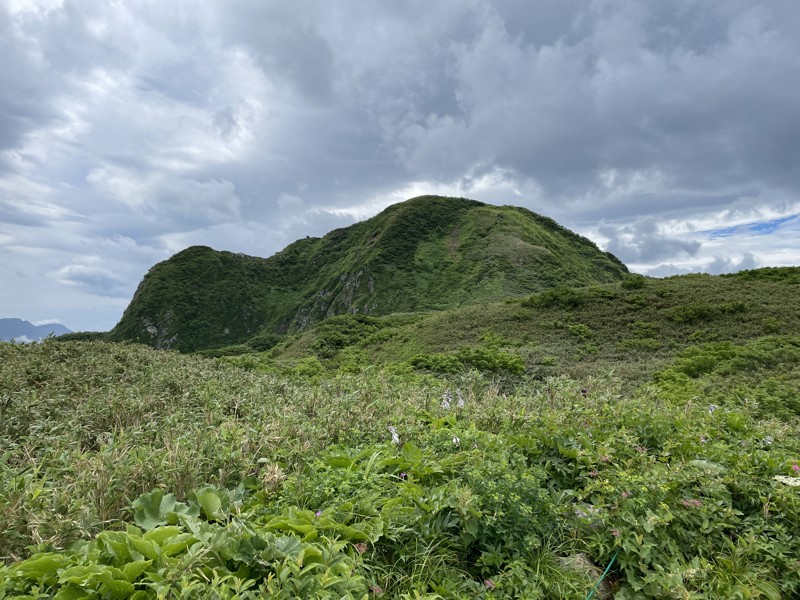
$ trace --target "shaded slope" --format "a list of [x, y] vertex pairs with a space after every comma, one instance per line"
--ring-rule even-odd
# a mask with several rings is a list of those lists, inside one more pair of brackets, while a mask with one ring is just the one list
[[426, 196], [392, 206], [371, 219], [331, 232], [322, 238], [308, 238], [295, 242], [271, 258], [263, 259], [198, 247], [190, 248], [153, 267], [141, 283], [122, 319], [109, 336], [114, 340], [129, 340], [188, 351], [240, 343], [258, 334], [262, 346], [269, 346], [279, 336], [341, 313], [384, 315], [399, 312], [449, 309], [461, 305], [525, 295], [559, 285], [576, 286], [615, 281], [627, 276], [627, 268], [614, 257], [599, 250], [593, 243], [545, 218], [521, 208], [491, 206], [472, 200]]

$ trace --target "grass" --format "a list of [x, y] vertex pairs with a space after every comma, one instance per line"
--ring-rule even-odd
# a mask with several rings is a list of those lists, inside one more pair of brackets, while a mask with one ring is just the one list
[[[473, 370], [438, 376], [397, 367], [364, 366], [351, 372], [320, 369], [261, 372], [202, 357], [95, 341], [0, 346], [0, 439], [4, 450], [0, 470], [0, 598], [52, 598], [322, 598], [585, 598], [602, 570], [615, 557], [603, 593], [617, 598], [794, 597], [800, 592], [797, 488], [800, 454], [798, 407], [790, 392], [800, 384], [800, 336], [754, 334], [738, 341], [699, 343], [661, 360], [637, 386], [602, 367], [578, 377], [489, 374]], [[564, 339], [602, 338], [606, 327], [591, 323]], [[722, 338], [730, 313], [724, 311], [704, 324]], [[636, 335], [651, 337], [658, 320], [637, 318]], [[483, 348], [508, 347], [498, 334], [482, 338]], [[737, 329], [756, 332], [755, 323]], [[674, 304], [657, 308], [668, 315]], [[514, 303], [511, 310], [535, 308]]]

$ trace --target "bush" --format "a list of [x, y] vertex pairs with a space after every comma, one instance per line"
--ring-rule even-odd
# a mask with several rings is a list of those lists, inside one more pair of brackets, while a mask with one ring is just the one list
[[662, 342], [657, 339], [649, 337], [645, 337], [643, 338], [635, 338], [622, 340], [617, 345], [618, 349], [629, 350], [659, 350], [662, 346]]
[[586, 298], [585, 292], [572, 288], [560, 286], [532, 296], [528, 299], [522, 302], [523, 306], [542, 308], [559, 308], [570, 309], [575, 308], [583, 304]]
[[410, 362], [417, 369], [440, 373], [455, 374], [471, 368], [488, 373], [521, 375], [525, 372], [525, 366], [521, 357], [501, 350], [495, 347], [464, 347], [454, 354], [446, 354], [442, 353], [418, 355], [412, 358]]
[[642, 275], [635, 274], [621, 281], [620, 284], [623, 289], [627, 289], [631, 290], [636, 289], [641, 289], [645, 287], [646, 282], [646, 278]]
[[677, 306], [667, 311], [667, 318], [678, 323], [694, 323], [712, 318], [718, 312], [716, 308], [708, 304], [702, 303], [694, 303], [690, 304]]

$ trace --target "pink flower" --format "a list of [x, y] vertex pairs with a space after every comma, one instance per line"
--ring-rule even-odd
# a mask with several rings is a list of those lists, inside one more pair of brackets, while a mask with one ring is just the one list
[[800, 465], [796, 464], [795, 464], [791, 466], [792, 470], [792, 471], [796, 473], [800, 472]]
[[597, 477], [599, 474], [600, 473], [596, 470], [592, 470], [587, 474], [591, 477]]
[[614, 527], [611, 531], [612, 536], [616, 537], [620, 537], [621, 534], [619, 530], [615, 528]]
[[623, 491], [621, 494], [621, 495], [623, 498], [627, 498], [631, 496], [630, 492], [626, 491]]
[[639, 452], [643, 453], [647, 451], [647, 448], [641, 445], [638, 445], [633, 448], [638, 452]]
[[370, 590], [377, 596], [381, 596], [384, 592], [382, 588], [376, 584], [374, 584], [370, 586]]
[[368, 546], [364, 543], [357, 543], [354, 545], [359, 554], [362, 555], [366, 552]]
[[484, 585], [489, 589], [493, 589], [495, 586], [494, 582], [490, 579], [486, 579], [484, 582]]

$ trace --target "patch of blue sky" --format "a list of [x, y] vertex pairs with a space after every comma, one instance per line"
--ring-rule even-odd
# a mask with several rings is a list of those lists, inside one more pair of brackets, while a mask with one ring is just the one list
[[733, 226], [731, 227], [707, 230], [700, 233], [706, 233], [710, 239], [725, 237], [729, 237], [735, 234], [741, 230], [743, 226]]
[[765, 221], [760, 221], [739, 225], [723, 228], [707, 230], [703, 232], [711, 239], [730, 237], [735, 235], [744, 233], [760, 235], [765, 235], [773, 233], [783, 225], [789, 222], [800, 218], [800, 214], [796, 214]]
[[747, 225], [748, 230], [757, 234], [767, 234], [772, 233], [778, 229], [782, 225], [793, 220], [797, 219], [800, 215], [797, 214], [767, 221], [752, 223]]

